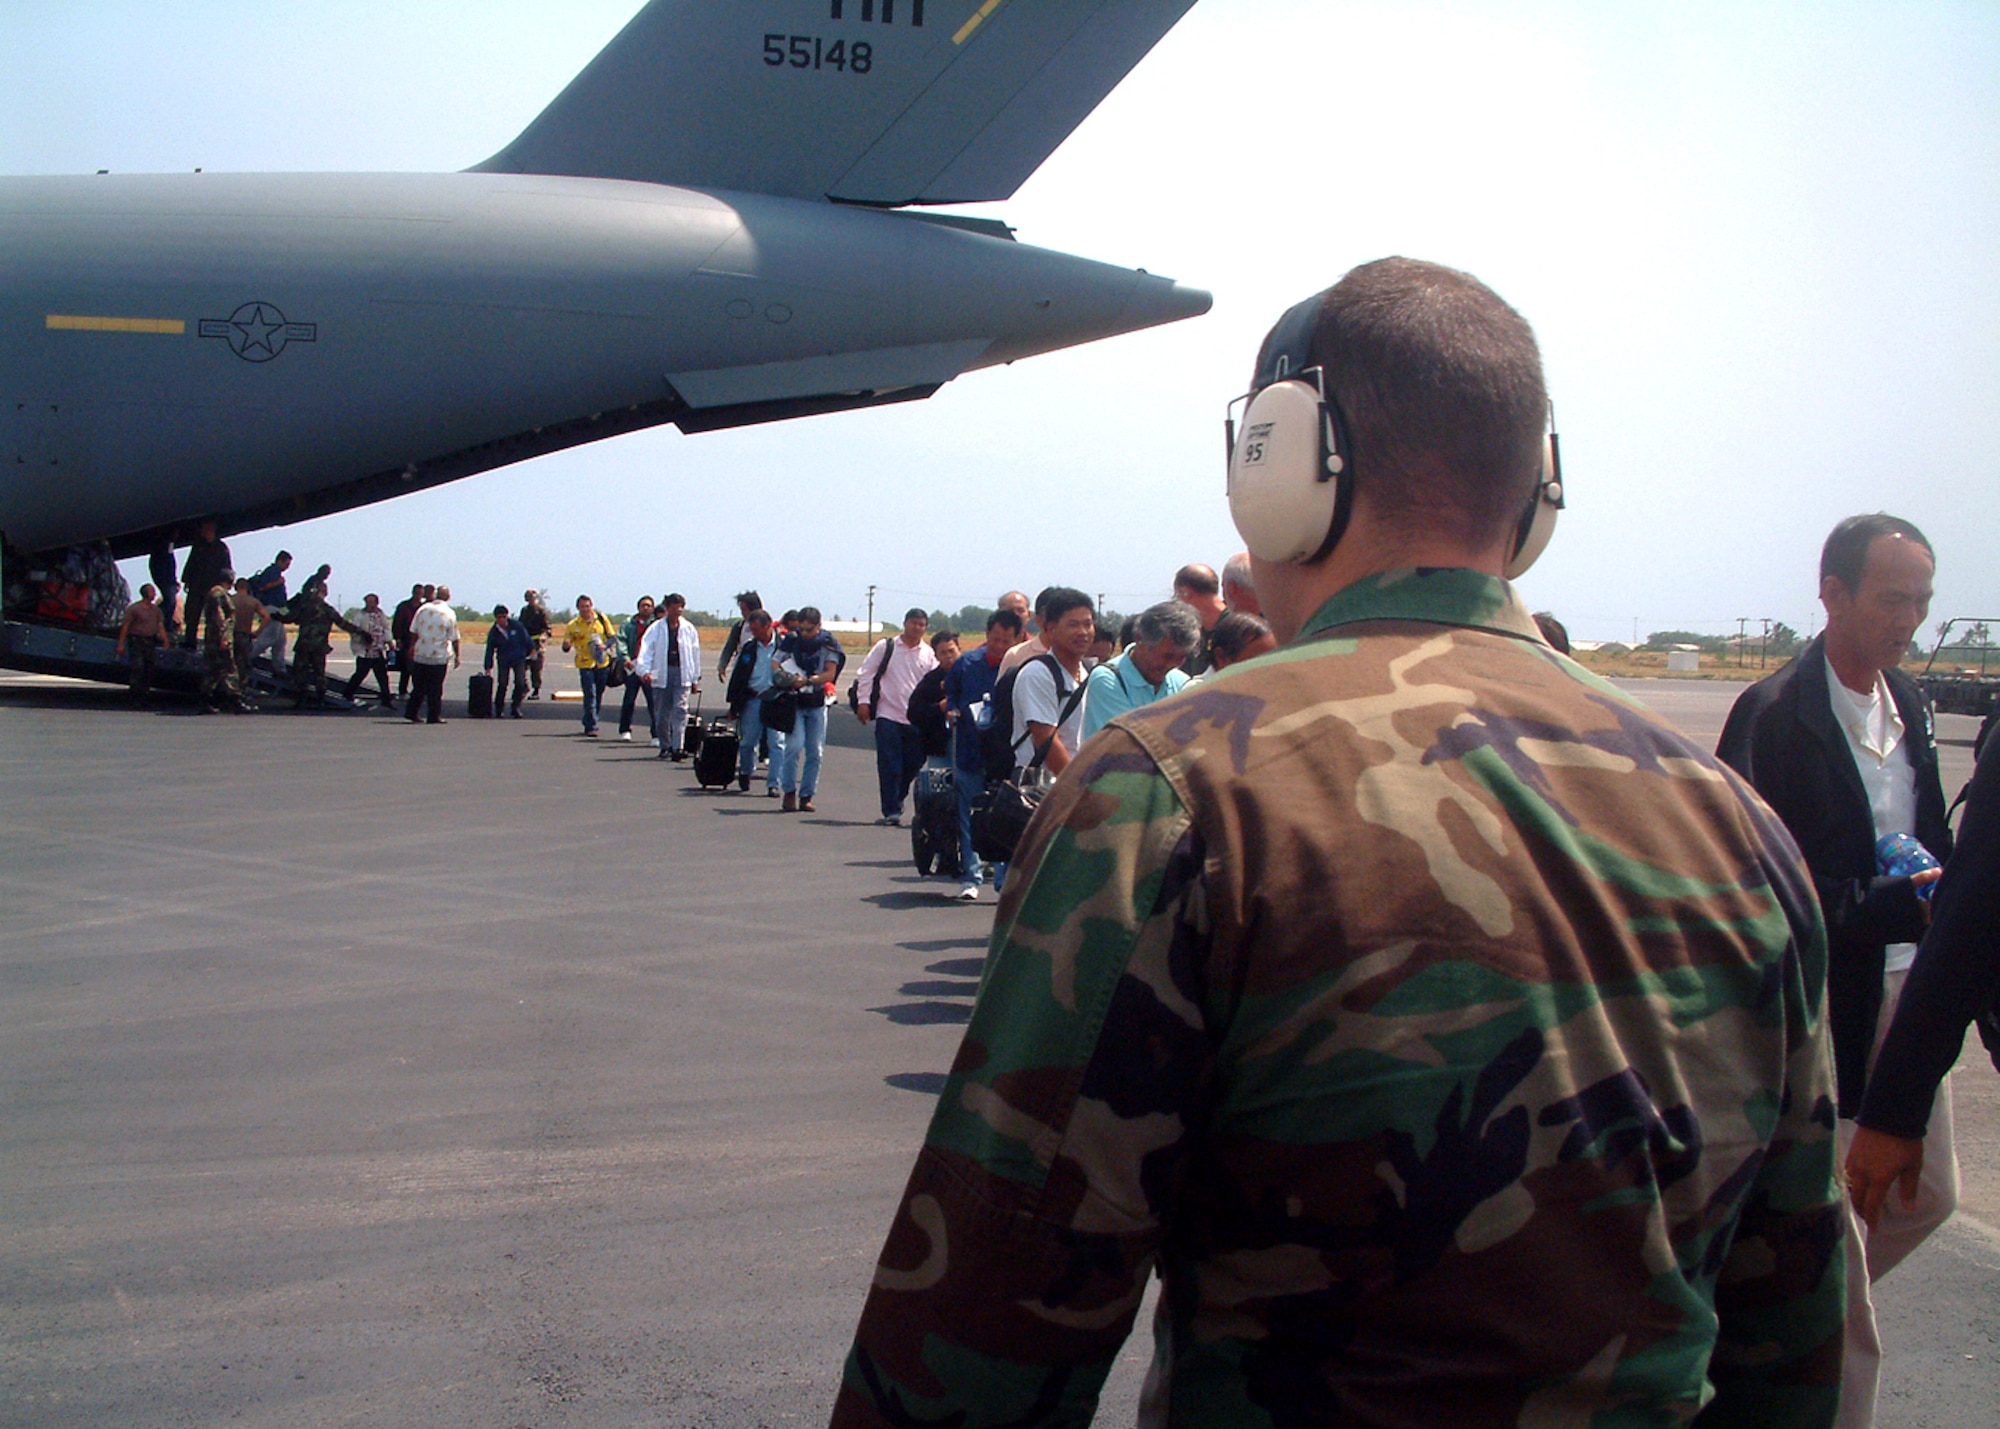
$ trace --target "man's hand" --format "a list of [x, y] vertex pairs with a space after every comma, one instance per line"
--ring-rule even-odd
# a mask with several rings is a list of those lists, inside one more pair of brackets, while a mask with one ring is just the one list
[[1915, 1203], [1923, 1160], [1923, 1140], [1897, 1137], [1865, 1127], [1858, 1127], [1846, 1159], [1845, 1172], [1849, 1195], [1858, 1215], [1871, 1229], [1875, 1226], [1892, 1185], [1896, 1186], [1906, 1207]]
[[1921, 894], [1918, 900], [1922, 922], [1927, 929], [1930, 924], [1933, 913], [1933, 905], [1930, 897], [1921, 892], [1935, 883], [1942, 877], [1942, 867], [1924, 870], [1910, 876], [1911, 886]]
[[864, 701], [857, 706], [856, 711], [859, 722], [866, 726], [872, 720], [872, 708]]
[[649, 687], [653, 684], [653, 676], [649, 673], [641, 673], [638, 678], [642, 685]]

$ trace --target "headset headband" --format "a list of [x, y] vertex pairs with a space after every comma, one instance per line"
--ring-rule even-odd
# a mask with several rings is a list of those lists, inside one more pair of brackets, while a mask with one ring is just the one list
[[1308, 365], [1312, 335], [1324, 295], [1323, 291], [1289, 308], [1271, 331], [1265, 350], [1264, 360], [1253, 385], [1252, 394], [1276, 382], [1300, 374]]

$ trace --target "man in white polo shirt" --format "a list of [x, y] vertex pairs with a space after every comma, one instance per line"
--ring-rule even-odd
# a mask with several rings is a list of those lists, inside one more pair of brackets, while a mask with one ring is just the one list
[[[1891, 834], [1912, 834], [1941, 862], [1951, 850], [1929, 702], [1899, 666], [1929, 610], [1935, 560], [1928, 539], [1907, 521], [1881, 513], [1848, 518], [1837, 526], [1823, 547], [1819, 586], [1828, 626], [1794, 661], [1740, 695], [1724, 728], [1717, 755], [1749, 780], [1787, 825], [1811, 869], [1829, 934], [1828, 1011], [1833, 1033], [1841, 1155], [1852, 1141], [1869, 1070], [1929, 918], [1928, 887], [1938, 873], [1890, 874], [1879, 865], [1877, 844]], [[1874, 1229], [1850, 1214], [1847, 1262], [1848, 1313], [1839, 1426], [1856, 1429], [1872, 1424], [1881, 1353], [1870, 1288], [1948, 1218], [1956, 1204], [1958, 1184], [1948, 1078], [1940, 1087], [1929, 1124], [1922, 1184], [1913, 1205], [1892, 1195]]]
[[1095, 636], [1095, 611], [1089, 596], [1078, 589], [1057, 587], [1042, 593], [1043, 638], [1049, 647], [1046, 653], [1021, 666], [1012, 691], [1013, 737], [1017, 771], [1036, 767], [1055, 777], [1066, 767], [1083, 743], [1085, 672], [1082, 662]]

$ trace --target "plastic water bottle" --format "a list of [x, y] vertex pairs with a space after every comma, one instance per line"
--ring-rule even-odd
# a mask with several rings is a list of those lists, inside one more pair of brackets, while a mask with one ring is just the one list
[[[1941, 867], [1939, 862], [1914, 835], [1907, 833], [1884, 835], [1876, 845], [1879, 872], [1884, 876], [1909, 876]], [[1916, 890], [1919, 897], [1930, 899], [1935, 882], [1919, 886]]]
[[982, 731], [990, 727], [994, 716], [990, 694], [983, 696], [978, 705], [974, 706], [972, 710], [975, 727]]

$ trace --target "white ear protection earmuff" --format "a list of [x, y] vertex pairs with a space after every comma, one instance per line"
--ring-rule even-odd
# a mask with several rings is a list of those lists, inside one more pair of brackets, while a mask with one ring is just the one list
[[[1290, 308], [1273, 331], [1254, 390], [1233, 402], [1226, 424], [1228, 451], [1228, 496], [1232, 517], [1251, 554], [1273, 563], [1311, 563], [1329, 553], [1346, 527], [1352, 498], [1345, 435], [1338, 410], [1325, 392], [1323, 371], [1304, 365], [1321, 297], [1317, 295]], [[1234, 414], [1238, 403], [1244, 406], [1240, 421]]]
[[1530, 568], [1546, 548], [1553, 535], [1558, 515], [1566, 505], [1561, 473], [1559, 436], [1555, 429], [1551, 405], [1550, 427], [1544, 438], [1542, 464], [1529, 505], [1523, 513], [1517, 529], [1513, 551], [1504, 573], [1509, 581], [1517, 579]]
[[[1228, 496], [1232, 518], [1250, 553], [1266, 562], [1311, 564], [1331, 553], [1349, 523], [1355, 476], [1339, 405], [1326, 390], [1324, 370], [1305, 365], [1323, 293], [1293, 306], [1274, 327], [1253, 390], [1231, 403], [1225, 426], [1228, 461]], [[1542, 463], [1529, 504], [1522, 512], [1505, 575], [1512, 581], [1528, 570], [1548, 544], [1565, 501], [1553, 410], [1544, 443]]]

